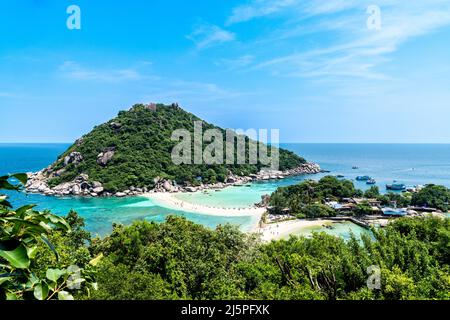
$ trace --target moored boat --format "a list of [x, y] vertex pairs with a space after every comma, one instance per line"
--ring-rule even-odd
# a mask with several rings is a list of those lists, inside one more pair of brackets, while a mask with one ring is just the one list
[[397, 191], [402, 191], [406, 190], [406, 186], [404, 184], [398, 183], [392, 183], [394, 184], [390, 184], [386, 185], [386, 189], [388, 190]]
[[356, 177], [356, 180], [359, 181], [368, 181], [372, 179], [371, 177], [367, 176], [360, 176]]
[[408, 213], [407, 209], [401, 208], [403, 209], [391, 208], [384, 208], [382, 209], [383, 215], [390, 216], [406, 216]]
[[376, 184], [376, 180], [374, 179], [369, 179], [366, 183], [366, 184], [371, 185], [375, 185]]

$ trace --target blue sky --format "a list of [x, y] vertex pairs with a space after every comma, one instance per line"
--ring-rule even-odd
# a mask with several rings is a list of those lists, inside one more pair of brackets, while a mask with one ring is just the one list
[[[228, 128], [278, 128], [282, 142], [450, 142], [450, 0], [393, 1], [389, 0], [269, 0], [185, 1], [156, 0], [148, 1], [26, 0], [5, 4], [0, 11], [0, 142], [70, 142], [135, 103], [142, 102], [177, 102], [184, 108], [209, 121]], [[74, 4], [81, 8], [81, 30], [69, 30], [66, 26], [66, 7]], [[366, 22], [370, 15], [365, 11], [370, 4], [381, 8], [381, 27], [378, 31], [367, 28]]]

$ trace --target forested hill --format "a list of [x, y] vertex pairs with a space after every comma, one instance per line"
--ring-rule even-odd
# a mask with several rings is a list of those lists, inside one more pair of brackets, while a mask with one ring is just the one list
[[[59, 157], [57, 161], [48, 168], [42, 172], [49, 186], [54, 187], [74, 180], [82, 174], [87, 174], [89, 181], [94, 181], [106, 191], [113, 192], [121, 191], [131, 187], [140, 188], [146, 187], [151, 188], [159, 178], [173, 180], [180, 184], [187, 183], [212, 183], [225, 181], [229, 172], [238, 175], [247, 175], [256, 173], [264, 166], [260, 163], [253, 165], [205, 165], [175, 165], [171, 158], [172, 149], [179, 142], [171, 140], [172, 132], [177, 129], [185, 129], [194, 133], [194, 121], [202, 121], [201, 119], [181, 108], [176, 104], [171, 105], [153, 104], [146, 105], [137, 104], [127, 111], [120, 111], [117, 117], [105, 123], [95, 127], [91, 132], [79, 139]], [[299, 166], [305, 163], [304, 159], [287, 150], [280, 149], [280, 170], [288, 170]], [[203, 121], [203, 130], [215, 128], [225, 131], [213, 125]]]

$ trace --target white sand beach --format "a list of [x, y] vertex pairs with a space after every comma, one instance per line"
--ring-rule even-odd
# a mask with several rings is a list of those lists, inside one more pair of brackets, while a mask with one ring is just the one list
[[148, 193], [144, 195], [144, 196], [154, 201], [158, 205], [168, 208], [184, 211], [192, 212], [200, 214], [211, 215], [236, 217], [237, 216], [254, 216], [261, 217], [264, 212], [265, 212], [265, 208], [252, 207], [232, 208], [225, 208], [200, 205], [181, 200], [175, 197], [174, 193]]
[[293, 220], [276, 223], [269, 224], [262, 228], [257, 228], [253, 231], [261, 234], [261, 240], [266, 241], [277, 240], [289, 237], [290, 234], [295, 234], [307, 228], [314, 227], [319, 227], [325, 225], [330, 225], [334, 222], [330, 220], [298, 220]]
[[305, 229], [313, 227], [320, 227], [324, 225], [329, 225], [334, 222], [330, 220], [301, 220], [299, 219], [268, 224], [261, 228], [259, 226], [259, 221], [262, 215], [267, 210], [264, 208], [251, 207], [233, 208], [212, 207], [193, 203], [182, 200], [176, 197], [176, 194], [170, 193], [147, 193], [144, 196], [150, 199], [156, 204], [170, 209], [192, 212], [206, 215], [227, 216], [231, 217], [242, 216], [253, 216], [255, 219], [255, 223], [250, 232], [259, 233], [263, 241], [268, 241], [288, 238], [290, 234], [295, 234], [300, 232]]

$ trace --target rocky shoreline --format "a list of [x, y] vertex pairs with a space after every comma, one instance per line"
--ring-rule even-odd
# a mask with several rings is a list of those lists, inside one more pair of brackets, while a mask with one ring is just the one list
[[90, 181], [88, 174], [81, 174], [72, 181], [63, 183], [52, 188], [48, 184], [48, 178], [46, 175], [46, 168], [36, 173], [28, 173], [28, 181], [25, 187], [26, 192], [42, 194], [48, 196], [70, 196], [93, 197], [121, 197], [142, 195], [146, 193], [166, 192], [170, 193], [183, 192], [194, 192], [211, 189], [221, 189], [229, 186], [238, 185], [242, 185], [250, 182], [283, 179], [290, 176], [310, 174], [316, 174], [322, 172], [320, 166], [315, 163], [306, 163], [298, 167], [285, 171], [264, 170], [258, 173], [247, 176], [238, 176], [230, 173], [225, 182], [212, 184], [201, 184], [198, 186], [185, 186], [177, 185], [174, 181], [163, 179], [158, 177], [154, 179], [155, 186], [152, 188], [143, 187], [145, 188], [131, 187], [126, 190], [114, 193], [107, 192], [99, 181]]

